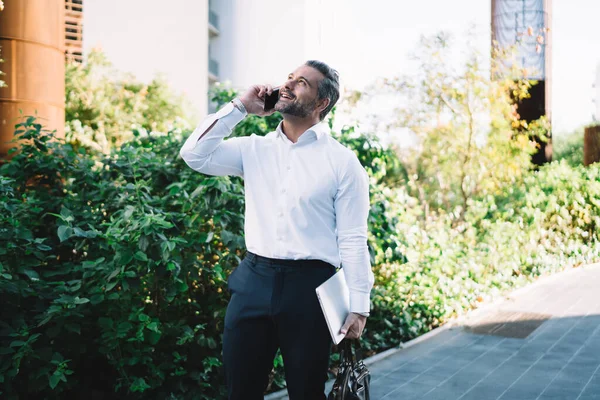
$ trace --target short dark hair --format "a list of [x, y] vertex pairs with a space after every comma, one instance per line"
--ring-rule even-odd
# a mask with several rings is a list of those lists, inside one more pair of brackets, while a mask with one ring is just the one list
[[318, 101], [328, 97], [330, 101], [328, 105], [320, 114], [320, 118], [322, 121], [335, 105], [339, 98], [339, 75], [337, 71], [325, 63], [317, 60], [309, 60], [304, 64], [317, 70], [323, 74], [324, 78], [319, 82], [318, 89]]

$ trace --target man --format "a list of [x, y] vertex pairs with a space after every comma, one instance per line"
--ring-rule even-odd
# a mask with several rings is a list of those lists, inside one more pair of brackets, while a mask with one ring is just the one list
[[[309, 61], [294, 71], [280, 88], [280, 98], [273, 111], [264, 112], [264, 98], [273, 92], [270, 86], [254, 86], [200, 124], [181, 149], [180, 155], [192, 169], [208, 175], [236, 175], [244, 178], [246, 206], [245, 221], [245, 237], [248, 254], [230, 276], [228, 286], [232, 296], [226, 314], [223, 341], [224, 363], [229, 399], [262, 400], [277, 348], [281, 349], [289, 395], [292, 400], [325, 399], [324, 386], [326, 381], [331, 338], [314, 289], [332, 276], [336, 267], [343, 266], [350, 292], [350, 313], [341, 331], [348, 338], [360, 338], [369, 310], [369, 297], [373, 282], [367, 246], [367, 220], [369, 208], [368, 176], [353, 152], [340, 144], [330, 136], [328, 126], [323, 120], [339, 98], [338, 73], [320, 61]], [[247, 114], [266, 116], [277, 111], [284, 116], [276, 131], [264, 136], [238, 137], [224, 140]]]

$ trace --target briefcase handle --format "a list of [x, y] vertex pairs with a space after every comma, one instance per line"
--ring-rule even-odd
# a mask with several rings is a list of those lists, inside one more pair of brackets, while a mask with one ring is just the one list
[[362, 355], [362, 347], [359, 339], [343, 339], [338, 346], [339, 346], [340, 358], [340, 362], [346, 362], [350, 364], [353, 368], [358, 364], [363, 362]]

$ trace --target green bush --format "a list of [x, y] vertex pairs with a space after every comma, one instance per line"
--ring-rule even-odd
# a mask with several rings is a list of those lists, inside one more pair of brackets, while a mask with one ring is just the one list
[[367, 346], [377, 351], [422, 334], [452, 318], [476, 307], [481, 301], [489, 301], [507, 290], [519, 287], [537, 277], [600, 259], [600, 166], [571, 168], [566, 162], [555, 162], [528, 174], [514, 186], [506, 187], [501, 194], [471, 201], [465, 221], [457, 225], [454, 214], [441, 212], [431, 214], [425, 218], [425, 208], [403, 188], [387, 189], [381, 194], [392, 207], [387, 211], [396, 216], [397, 224], [392, 230], [396, 233], [399, 253], [406, 255], [407, 262], [403, 264], [382, 262], [375, 265], [376, 281], [372, 297], [374, 309], [366, 333]]
[[161, 398], [216, 398], [222, 393], [218, 378], [221, 325], [227, 299], [224, 283], [230, 270], [238, 263], [242, 254], [243, 192], [240, 184], [229, 179], [205, 177], [187, 168], [177, 155], [182, 137], [150, 136], [126, 145], [110, 156], [95, 160], [56, 140], [30, 118], [17, 126], [17, 136], [30, 141], [0, 169], [2, 205], [0, 248], [2, 273], [0, 287], [3, 299], [1, 336], [2, 360], [0, 368], [6, 398], [28, 397], [63, 398], [66, 394], [80, 396], [97, 393], [104, 399], [129, 392], [134, 399], [149, 395]]
[[575, 167], [583, 165], [583, 150], [584, 132], [582, 128], [570, 133], [561, 135], [555, 135], [553, 139], [553, 159], [557, 161], [564, 160], [571, 166]]

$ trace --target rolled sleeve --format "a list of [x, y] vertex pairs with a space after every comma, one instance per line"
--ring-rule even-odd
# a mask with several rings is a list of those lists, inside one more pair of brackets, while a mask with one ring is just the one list
[[342, 266], [345, 272], [346, 279], [350, 294], [350, 312], [366, 313], [370, 311], [370, 294], [374, 281], [368, 250], [367, 241], [369, 202], [369, 177], [354, 154], [353, 154], [342, 174], [334, 202], [336, 220], [337, 238]]

